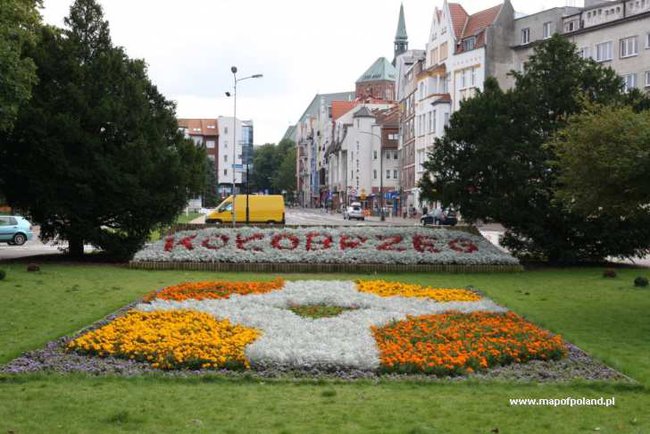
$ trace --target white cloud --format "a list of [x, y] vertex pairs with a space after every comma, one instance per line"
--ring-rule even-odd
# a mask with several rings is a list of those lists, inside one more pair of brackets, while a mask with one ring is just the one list
[[[237, 65], [241, 76], [263, 73], [265, 78], [239, 83], [238, 117], [254, 119], [256, 144], [279, 141], [287, 127], [297, 120], [316, 93], [351, 91], [357, 78], [379, 57], [384, 56], [391, 60], [400, 0], [331, 0], [326, 2], [246, 0], [186, 0], [179, 2], [144, 0], [112, 0], [101, 2], [109, 22], [114, 43], [125, 47], [130, 56], [145, 59], [149, 66], [149, 75], [168, 98], [178, 102], [178, 117], [214, 117], [232, 115], [232, 103], [223, 93], [232, 88], [231, 65]], [[442, 1], [403, 0], [410, 48], [423, 48], [428, 34], [434, 7], [442, 5]], [[73, 0], [45, 0], [43, 14], [46, 22], [61, 26]], [[551, 7], [565, 5], [565, 0], [517, 0], [512, 3], [518, 11], [532, 13]], [[492, 6], [499, 0], [466, 0], [461, 2], [470, 13]]]

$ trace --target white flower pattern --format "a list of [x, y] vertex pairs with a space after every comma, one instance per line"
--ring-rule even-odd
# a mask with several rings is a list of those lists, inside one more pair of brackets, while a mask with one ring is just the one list
[[[157, 299], [147, 304], [139, 304], [136, 308], [145, 311], [181, 309], [188, 309], [210, 313], [220, 319], [226, 318], [234, 323], [262, 330], [262, 336], [247, 347], [246, 354], [253, 367], [279, 367], [293, 369], [305, 369], [316, 368], [330, 370], [350, 369], [375, 370], [380, 365], [379, 352], [370, 328], [372, 326], [380, 326], [412, 316], [440, 313], [453, 310], [469, 313], [477, 311], [504, 312], [508, 310], [486, 298], [473, 302], [437, 302], [429, 299], [402, 297], [381, 297], [374, 294], [359, 292], [353, 281], [297, 281], [286, 283], [283, 289], [268, 293], [242, 296], [234, 295], [228, 299], [171, 301]], [[316, 319], [302, 317], [287, 309], [292, 305], [304, 305], [321, 304], [358, 308], [346, 311], [335, 317]]]

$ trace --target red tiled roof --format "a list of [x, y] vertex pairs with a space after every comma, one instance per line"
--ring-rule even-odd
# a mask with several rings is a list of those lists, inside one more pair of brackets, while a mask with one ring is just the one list
[[188, 129], [188, 135], [213, 136], [218, 136], [218, 124], [217, 119], [176, 119], [179, 127]]
[[448, 3], [452, 24], [454, 31], [455, 36], [458, 40], [462, 37], [462, 33], [469, 16], [468, 14], [462, 6], [462, 5], [455, 3]]
[[355, 107], [359, 103], [356, 101], [332, 101], [332, 120], [336, 120], [343, 116]]
[[503, 5], [501, 4], [485, 10], [484, 10], [470, 16], [463, 32], [463, 37], [471, 36], [476, 34], [483, 30], [493, 23], [497, 17]]

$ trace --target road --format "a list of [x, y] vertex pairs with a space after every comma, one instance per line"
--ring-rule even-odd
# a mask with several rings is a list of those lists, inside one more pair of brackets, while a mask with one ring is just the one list
[[[411, 219], [406, 219], [395, 217], [387, 217], [383, 223], [379, 217], [367, 217], [364, 221], [344, 220], [341, 213], [325, 213], [317, 209], [302, 209], [288, 208], [286, 214], [287, 225], [324, 225], [331, 226], [335, 225], [348, 226], [389, 226], [394, 225], [405, 226], [419, 226], [419, 218]], [[57, 245], [45, 244], [38, 239], [38, 227], [34, 227], [36, 237], [22, 246], [10, 246], [0, 242], [0, 261], [47, 254], [59, 254], [66, 244]], [[505, 229], [499, 225], [492, 224], [478, 227], [483, 236], [496, 246], [504, 250], [499, 244], [499, 239]], [[625, 260], [610, 258], [611, 262], [616, 262], [650, 267], [650, 256], [642, 259]], [[204, 216], [196, 219], [191, 223], [204, 223]], [[86, 245], [86, 252], [92, 251], [92, 247]]]

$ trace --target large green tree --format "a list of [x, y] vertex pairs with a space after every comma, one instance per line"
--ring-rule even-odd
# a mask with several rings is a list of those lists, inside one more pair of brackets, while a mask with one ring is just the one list
[[438, 141], [425, 167], [428, 172], [420, 185], [424, 197], [459, 206], [464, 218], [470, 221], [481, 219], [501, 222], [507, 230], [503, 243], [521, 257], [529, 255], [555, 261], [572, 261], [600, 259], [610, 255], [632, 255], [642, 253], [650, 241], [642, 230], [642, 221], [629, 222], [604, 217], [588, 216], [574, 212], [553, 198], [560, 182], [552, 148], [545, 145], [554, 133], [565, 126], [570, 116], [583, 110], [585, 103], [619, 104], [626, 100], [621, 81], [612, 70], [579, 57], [573, 44], [557, 35], [537, 47], [522, 73], [515, 73], [516, 85], [513, 90], [501, 91], [495, 79], [487, 79], [483, 92], [461, 104], [461, 108], [452, 117], [444, 137]]
[[278, 155], [277, 149], [274, 144], [268, 143], [255, 149], [253, 160], [253, 171], [251, 177], [251, 192], [258, 191], [269, 190], [269, 192], [273, 192], [273, 178], [281, 161]]
[[0, 139], [0, 173], [5, 174], [2, 186], [11, 205], [28, 210], [33, 220], [41, 226], [41, 236], [45, 239], [58, 237], [69, 242], [70, 253], [77, 256], [83, 255], [83, 244], [90, 243], [120, 257], [127, 257], [141, 246], [155, 226], [172, 222], [191, 196], [200, 193], [204, 182], [205, 151], [197, 148], [177, 131], [174, 104], [164, 98], [148, 78], [145, 62], [128, 58], [123, 49], [113, 46], [101, 7], [93, 0], [76, 0], [66, 21], [67, 29], [43, 28], [38, 46], [27, 52], [38, 67], [39, 83], [34, 87], [31, 102], [20, 110], [14, 130]]
[[566, 206], [588, 215], [607, 215], [617, 218], [632, 218], [639, 213], [649, 213], [648, 207], [650, 203], [650, 111], [635, 113], [631, 107], [608, 107], [596, 106], [593, 110], [571, 117], [567, 126], [557, 134], [553, 143], [561, 175], [557, 195]]
[[34, 43], [40, 22], [40, 16], [36, 8], [42, 3], [38, 0], [1, 0], [0, 5], [0, 132], [11, 128], [16, 118], [20, 106], [30, 99], [32, 85], [36, 83], [36, 68], [33, 60], [24, 54], [26, 46]]
[[278, 158], [280, 161], [272, 178], [272, 184], [275, 191], [279, 193], [285, 190], [291, 199], [296, 188], [296, 152], [297, 152], [295, 144], [292, 140], [284, 139], [277, 146]]

